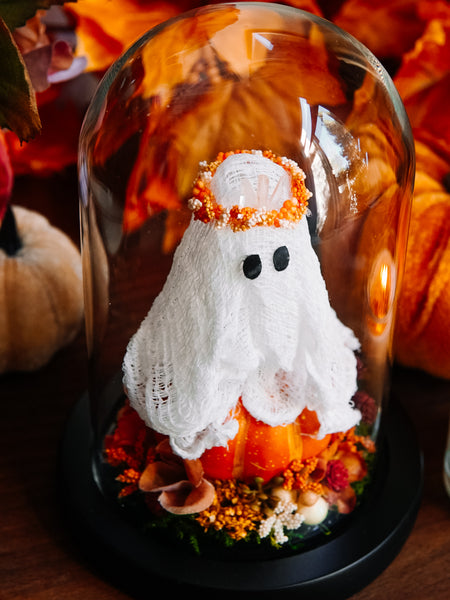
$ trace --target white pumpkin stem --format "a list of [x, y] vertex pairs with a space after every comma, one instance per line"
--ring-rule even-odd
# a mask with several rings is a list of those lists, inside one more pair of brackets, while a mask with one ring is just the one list
[[16, 222], [13, 211], [10, 205], [8, 205], [0, 227], [0, 248], [9, 256], [13, 256], [22, 248], [22, 243], [17, 229]]

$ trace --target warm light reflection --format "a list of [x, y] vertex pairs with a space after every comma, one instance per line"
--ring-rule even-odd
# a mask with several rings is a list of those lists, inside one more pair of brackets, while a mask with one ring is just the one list
[[368, 291], [369, 303], [372, 315], [374, 317], [372, 331], [378, 335], [384, 331], [391, 310], [394, 291], [394, 265], [390, 253], [386, 250], [380, 256], [373, 269], [372, 274], [369, 280]]
[[387, 306], [389, 300], [390, 284], [390, 273], [388, 265], [383, 264], [380, 270], [380, 283], [381, 293], [383, 301], [383, 306]]
[[390, 301], [390, 272], [388, 264], [382, 264], [378, 272], [377, 277], [372, 286], [371, 293], [371, 307], [374, 314], [378, 319], [384, 319], [388, 313]]

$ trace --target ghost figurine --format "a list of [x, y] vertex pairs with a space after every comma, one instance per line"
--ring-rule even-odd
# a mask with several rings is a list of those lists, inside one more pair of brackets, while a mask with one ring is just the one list
[[239, 400], [254, 418], [273, 427], [294, 422], [305, 408], [316, 412], [320, 425], [317, 437], [348, 430], [360, 421], [361, 413], [353, 407], [351, 399], [357, 388], [357, 364], [355, 354], [360, 345], [353, 332], [340, 321], [330, 304], [319, 261], [312, 247], [306, 216], [309, 193], [305, 186], [303, 171], [291, 160], [261, 151], [240, 151], [221, 155], [211, 164], [202, 163], [189, 205], [193, 212], [192, 218], [174, 255], [173, 264], [164, 286], [138, 330], [130, 340], [123, 363], [124, 384], [130, 403], [149, 427], [169, 437], [173, 451], [185, 460], [198, 458], [209, 448], [226, 445], [238, 432], [238, 422], [232, 416]]

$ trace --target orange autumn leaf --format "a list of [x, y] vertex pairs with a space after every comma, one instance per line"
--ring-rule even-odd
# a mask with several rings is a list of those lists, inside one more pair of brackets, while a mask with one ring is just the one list
[[429, 22], [423, 34], [417, 41], [413, 49], [404, 55], [402, 64], [395, 76], [395, 84], [404, 102], [407, 102], [417, 94], [436, 84], [450, 72], [450, 46], [448, 39], [450, 32], [450, 4], [446, 21], [435, 19]]
[[446, 4], [447, 11], [445, 16], [441, 9], [438, 13], [440, 18], [434, 18], [428, 23], [423, 35], [416, 43], [414, 48], [404, 56], [402, 64], [394, 79], [397, 88], [401, 96], [410, 120], [415, 139], [419, 139], [439, 149], [444, 155], [450, 158], [450, 115], [447, 107], [450, 90], [450, 5]]
[[76, 21], [77, 47], [77, 55], [86, 57], [88, 61], [88, 70], [95, 71], [102, 71], [106, 69], [135, 41], [147, 31], [156, 25], [178, 14], [187, 8], [191, 4], [188, 0], [176, 2], [131, 0], [79, 0], [78, 2], [66, 6], [66, 11], [75, 17]]
[[[285, 2], [281, 2], [282, 4], [286, 4], [299, 9], [309, 12], [318, 16], [323, 16], [323, 12], [321, 8], [316, 0], [288, 0]], [[273, 0], [263, 0], [270, 2]]]
[[450, 161], [450, 112], [447, 107], [450, 93], [450, 71], [446, 76], [442, 78], [438, 84], [423, 92], [415, 96], [414, 100], [405, 102], [409, 118], [412, 124], [414, 137], [416, 141], [421, 141], [437, 151], [448, 161]]
[[355, 37], [374, 53], [380, 59], [400, 59], [404, 52], [408, 51], [414, 44], [415, 40], [420, 36], [426, 23], [419, 10], [421, 4], [427, 4], [430, 0], [346, 0], [339, 11], [333, 19], [334, 23]]
[[[345, 95], [338, 82], [337, 65], [332, 63], [320, 31], [314, 26], [310, 28], [309, 38], [280, 38], [276, 32], [283, 29], [285, 18], [269, 8], [259, 15], [256, 30], [269, 37], [273, 34], [275, 43], [267, 60], [267, 48], [252, 37], [255, 31], [244, 23], [248, 13], [231, 5], [217, 12], [208, 10], [200, 11], [189, 21], [177, 21], [166, 27], [162, 39], [152, 38], [124, 67], [124, 76], [120, 82], [114, 82], [108, 96], [108, 104], [102, 126], [96, 140], [95, 157], [100, 164], [106, 164], [112, 154], [123, 146], [126, 137], [139, 141], [127, 188], [124, 225], [127, 230], [136, 228], [150, 216], [164, 208], [172, 209], [181, 206], [190, 190], [200, 162], [211, 158], [220, 151], [247, 147], [249, 131], [254, 131], [252, 145], [291, 155], [298, 149], [298, 133], [301, 128], [298, 97], [307, 97], [311, 104], [334, 105], [345, 102]], [[116, 127], [107, 125], [127, 121], [127, 127], [118, 132]], [[120, 88], [128, 90], [127, 98], [121, 99]], [[233, 27], [238, 15], [244, 24]], [[163, 67], [155, 70], [155, 61]], [[184, 49], [189, 40], [189, 53]]]
[[448, 224], [450, 220], [450, 194], [446, 180], [450, 171], [450, 115], [447, 109], [450, 90], [450, 7], [447, 3], [437, 2], [423, 14], [430, 19], [422, 36], [411, 51], [404, 56], [402, 64], [394, 80], [401, 95], [411, 123], [415, 139], [416, 157], [416, 174], [406, 264], [397, 312], [397, 322], [394, 345], [396, 359], [403, 365], [422, 369], [434, 375], [450, 378], [450, 344], [448, 338], [448, 316], [450, 312], [450, 231]]
[[444, 181], [450, 170], [450, 161], [444, 157], [438, 152], [430, 146], [416, 139], [415, 146], [416, 168], [416, 173], [414, 189], [414, 195], [417, 196], [431, 192], [445, 192]]
[[[345, 122], [346, 128], [358, 145], [352, 150], [347, 182], [349, 192], [347, 202], [348, 209], [342, 212], [339, 228], [340, 234], [337, 240], [328, 234], [337, 227], [331, 219], [322, 230], [321, 266], [334, 307], [343, 319], [359, 329], [362, 323], [356, 315], [360, 314], [362, 298], [369, 298], [370, 308], [374, 307], [375, 295], [368, 296], [368, 290], [372, 288], [375, 274], [359, 268], [349, 268], [342, 257], [348, 254], [357, 255], [361, 264], [376, 265], [383, 250], [395, 257], [396, 247], [405, 248], [407, 235], [407, 223], [402, 216], [407, 204], [403, 199], [405, 194], [411, 195], [411, 185], [409, 181], [413, 174], [413, 147], [406, 137], [397, 135], [401, 122], [385, 105], [385, 90], [369, 72], [354, 95], [352, 109]], [[368, 312], [366, 322], [371, 329], [376, 327], [378, 321]], [[410, 160], [403, 168], [402, 159], [409, 154]], [[402, 254], [398, 252], [400, 264]]]
[[[104, 71], [135, 41], [148, 30], [168, 19], [189, 10], [209, 3], [205, 1], [193, 0], [159, 1], [151, 0], [78, 0], [78, 3], [66, 5], [67, 12], [75, 17], [78, 46], [77, 54], [88, 58], [88, 70]], [[292, 0], [280, 3], [290, 5], [321, 16], [321, 12], [316, 0]], [[214, 0], [208, 4], [217, 4], [220, 0]]]
[[[147, 138], [140, 144], [145, 146], [149, 141], [153, 128], [153, 124], [157, 122], [160, 114], [174, 101], [173, 95], [182, 84], [185, 86], [194, 83], [189, 78], [189, 71], [192, 71], [192, 79], [198, 80], [196, 63], [201, 64], [204, 59], [204, 47], [208, 38], [222, 28], [236, 20], [236, 11], [231, 6], [218, 18], [205, 12], [187, 20], [176, 21], [167, 27], [163, 36], [151, 37], [133, 57], [123, 66], [121, 77], [114, 80], [108, 93], [108, 107], [103, 124], [103, 130], [96, 143], [96, 155], [100, 163], [104, 163], [135, 131], [144, 128]], [[127, 117], [127, 127], [120, 130], [112, 126], [120, 118]], [[143, 115], [145, 123], [138, 122], [136, 107], [144, 106]], [[191, 42], [191, 52], [188, 57], [185, 49], [186, 39]]]
[[162, 177], [157, 175], [146, 181], [145, 187], [142, 193], [139, 197], [132, 196], [129, 200], [129, 204], [123, 218], [123, 226], [126, 231], [132, 231], [136, 229], [153, 214], [162, 210], [174, 211], [180, 208], [180, 203], [179, 198], [172, 186], [170, 186], [166, 177]]

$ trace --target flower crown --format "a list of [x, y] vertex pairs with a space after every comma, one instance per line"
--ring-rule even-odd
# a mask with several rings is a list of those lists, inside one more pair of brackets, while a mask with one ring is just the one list
[[[194, 183], [193, 190], [193, 195], [188, 204], [194, 214], [194, 218], [205, 223], [213, 223], [216, 228], [230, 227], [234, 231], [243, 231], [256, 226], [291, 227], [301, 220], [307, 211], [308, 200], [312, 195], [304, 184], [305, 177], [304, 173], [294, 161], [287, 158], [276, 156], [272, 151], [242, 150], [226, 152], [220, 152], [215, 161], [208, 163], [204, 162], [200, 163], [200, 171]], [[280, 203], [280, 208], [274, 208], [270, 210], [264, 207], [241, 206], [237, 204], [227, 207], [217, 202], [214, 194], [211, 189], [211, 182], [218, 168], [228, 157], [243, 154], [268, 159], [283, 168], [290, 177], [290, 196]]]

